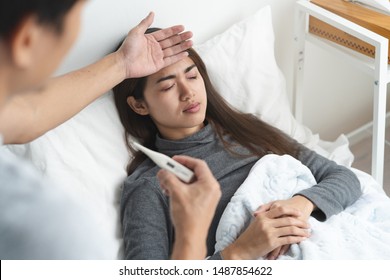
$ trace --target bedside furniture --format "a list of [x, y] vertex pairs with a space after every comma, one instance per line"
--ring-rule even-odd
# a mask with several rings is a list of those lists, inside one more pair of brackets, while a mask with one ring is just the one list
[[[302, 122], [303, 106], [303, 82], [305, 50], [305, 42], [308, 41], [325, 49], [328, 50], [347, 62], [352, 63], [357, 67], [373, 76], [373, 87], [374, 92], [373, 97], [374, 106], [373, 111], [373, 130], [372, 161], [371, 174], [383, 187], [384, 158], [386, 117], [386, 106], [387, 84], [390, 83], [390, 68], [388, 64], [388, 50], [389, 44], [388, 39], [356, 24], [308, 1], [300, 0], [296, 2], [295, 17], [295, 28], [294, 33], [295, 49], [294, 68], [295, 66], [293, 93], [294, 114], [298, 121]], [[366, 42], [375, 47], [375, 58], [371, 58], [352, 50], [311, 34], [308, 31], [308, 16], [310, 15], [324, 22], [352, 35]]]

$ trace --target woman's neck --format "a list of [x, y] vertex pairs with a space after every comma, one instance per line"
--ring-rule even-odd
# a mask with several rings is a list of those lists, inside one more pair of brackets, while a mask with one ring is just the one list
[[205, 125], [206, 124], [202, 123], [201, 124], [195, 127], [178, 129], [159, 129], [159, 133], [161, 137], [161, 138], [174, 141], [175, 140], [180, 140], [188, 137], [193, 135], [203, 129]]

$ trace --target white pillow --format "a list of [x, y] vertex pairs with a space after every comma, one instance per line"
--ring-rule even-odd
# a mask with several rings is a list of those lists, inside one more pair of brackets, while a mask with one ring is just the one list
[[[29, 144], [8, 146], [11, 151], [30, 160], [55, 186], [66, 188], [70, 194], [86, 202], [100, 221], [102, 230], [108, 230], [114, 241], [109, 244], [103, 244], [114, 258], [121, 258], [122, 232], [119, 219], [120, 186], [126, 177], [125, 169], [129, 158], [123, 138], [123, 129], [116, 112], [111, 92], [90, 105], [72, 119]], [[219, 92], [230, 102], [241, 110], [254, 113], [283, 130], [305, 144], [311, 140], [312, 135], [309, 130], [298, 124], [292, 116], [285, 91], [285, 81], [274, 59], [274, 39], [270, 7], [265, 7], [252, 16], [234, 25], [225, 32], [196, 47], [206, 64], [211, 78]]]
[[266, 6], [258, 11], [253, 15], [232, 26], [227, 30], [195, 48], [206, 64], [210, 77], [219, 93], [224, 96], [227, 101], [241, 111], [255, 114], [267, 122], [277, 127], [306, 145], [317, 140], [308, 128], [298, 123], [292, 114], [286, 91], [285, 79], [276, 62], [274, 54], [274, 35], [271, 10], [270, 6]]

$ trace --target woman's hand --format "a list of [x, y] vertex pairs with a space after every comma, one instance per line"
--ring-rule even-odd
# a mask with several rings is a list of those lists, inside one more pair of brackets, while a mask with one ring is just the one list
[[[316, 207], [310, 200], [303, 196], [298, 195], [286, 200], [279, 200], [268, 203], [261, 206], [254, 212], [255, 216], [259, 214], [270, 210], [278, 207], [287, 206], [298, 210], [303, 214], [298, 218], [303, 221], [307, 222], [311, 214]], [[290, 247], [290, 244], [287, 244], [274, 249], [265, 257], [268, 259], [273, 260], [277, 259], [280, 255], [286, 254]]]
[[172, 222], [175, 228], [175, 242], [172, 255], [172, 259], [204, 259], [207, 253], [206, 242], [208, 231], [221, 195], [220, 185], [213, 175], [205, 162], [201, 160], [185, 156], [175, 156], [174, 159], [194, 171], [196, 178], [194, 182], [188, 184], [184, 183], [171, 173], [165, 170], [160, 170], [157, 175], [161, 185], [166, 194], [170, 197], [170, 206]]
[[129, 32], [121, 47], [117, 50], [118, 57], [123, 64], [125, 75], [124, 79], [129, 78], [143, 77], [154, 73], [167, 66], [174, 63], [187, 56], [186, 50], [192, 46], [192, 41], [188, 41], [192, 37], [192, 33], [188, 31], [183, 33], [184, 27], [179, 25], [157, 31], [146, 35], [145, 32], [153, 22], [154, 14], [151, 13]]
[[257, 259], [265, 256], [270, 252], [279, 247], [289, 244], [299, 243], [309, 237], [309, 224], [301, 219], [302, 213], [294, 208], [284, 206], [274, 207], [266, 211], [256, 213], [254, 220], [244, 232], [240, 236], [236, 241], [222, 251], [222, 255], [223, 259]]

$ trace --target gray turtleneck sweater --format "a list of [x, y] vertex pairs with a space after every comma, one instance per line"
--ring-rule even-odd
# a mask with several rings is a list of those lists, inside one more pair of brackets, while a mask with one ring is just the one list
[[[163, 194], [156, 176], [159, 169], [151, 160], [147, 159], [125, 180], [121, 203], [121, 213], [126, 259], [169, 259], [172, 252], [172, 247], [174, 240], [174, 232], [169, 213], [169, 198]], [[222, 213], [235, 192], [244, 181], [252, 167], [259, 158], [258, 157], [238, 158], [227, 151], [216, 135], [211, 125], [207, 125], [199, 132], [189, 137], [176, 141], [166, 140], [158, 137], [156, 141], [156, 147], [158, 151], [169, 156], [182, 154], [205, 160], [214, 175], [220, 184], [222, 192], [222, 196], [216, 210], [215, 215], [210, 227], [207, 242], [208, 255], [213, 259], [220, 259], [220, 252], [214, 252], [216, 230]], [[347, 168], [339, 165], [319, 155], [301, 145], [298, 159], [311, 170], [318, 184], [299, 193], [313, 202], [319, 209], [312, 215], [321, 220], [325, 220], [331, 216], [340, 212], [357, 200], [361, 194], [360, 184], [354, 173]], [[248, 151], [240, 146], [233, 151], [247, 155]]]

